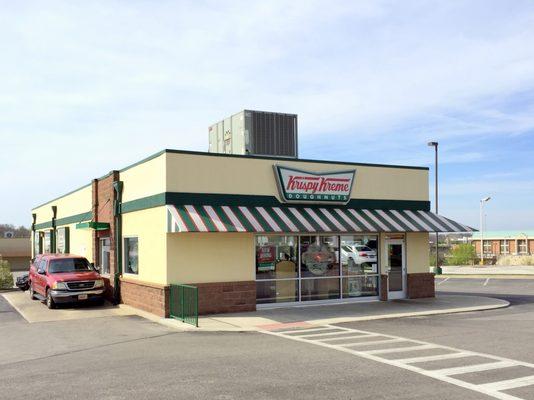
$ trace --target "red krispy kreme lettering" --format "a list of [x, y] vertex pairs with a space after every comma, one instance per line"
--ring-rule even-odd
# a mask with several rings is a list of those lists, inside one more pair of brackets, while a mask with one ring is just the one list
[[290, 175], [285, 189], [291, 191], [298, 190], [307, 193], [313, 194], [317, 192], [346, 192], [350, 190], [350, 179], [346, 178], [336, 178], [314, 177], [307, 177]]

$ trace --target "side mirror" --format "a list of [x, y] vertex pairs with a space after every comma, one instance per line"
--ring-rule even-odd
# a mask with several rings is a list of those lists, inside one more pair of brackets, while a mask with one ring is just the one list
[[46, 271], [42, 269], [39, 269], [37, 272], [39, 273], [37, 274], [44, 275], [46, 274]]
[[91, 266], [93, 270], [100, 273], [100, 268], [96, 266], [95, 267], [95, 263], [90, 263]]

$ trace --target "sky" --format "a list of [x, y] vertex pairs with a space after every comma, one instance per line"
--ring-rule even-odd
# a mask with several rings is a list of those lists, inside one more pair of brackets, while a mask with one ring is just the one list
[[492, 196], [486, 207], [486, 229], [534, 229], [534, 1], [451, 1], [333, 1], [139, 1], [0, 1], [0, 223], [31, 225], [31, 208], [165, 148], [207, 151], [209, 125], [244, 108], [299, 114], [299, 157], [305, 158], [374, 163], [404, 164], [431, 167], [430, 189], [433, 201], [433, 151], [426, 142], [439, 141], [439, 213], [478, 229], [480, 198]]

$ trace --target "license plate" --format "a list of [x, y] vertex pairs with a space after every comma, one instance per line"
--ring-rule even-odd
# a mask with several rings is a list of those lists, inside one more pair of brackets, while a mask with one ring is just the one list
[[89, 297], [88, 296], [87, 294], [81, 294], [83, 295], [78, 295], [78, 300], [85, 300]]

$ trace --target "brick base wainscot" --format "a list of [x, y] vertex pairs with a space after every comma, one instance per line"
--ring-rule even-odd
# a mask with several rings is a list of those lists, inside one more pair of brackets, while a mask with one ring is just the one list
[[199, 315], [237, 312], [256, 311], [256, 285], [255, 281], [240, 281], [238, 282], [224, 282], [191, 284], [198, 288], [199, 310]]
[[122, 303], [126, 304], [162, 317], [169, 317], [169, 286], [145, 282], [122, 277], [121, 280], [121, 299]]
[[434, 273], [413, 273], [407, 275], [407, 297], [411, 299], [422, 298], [426, 298], [435, 297], [435, 288]]

